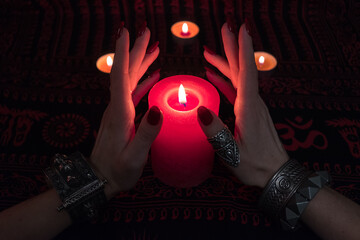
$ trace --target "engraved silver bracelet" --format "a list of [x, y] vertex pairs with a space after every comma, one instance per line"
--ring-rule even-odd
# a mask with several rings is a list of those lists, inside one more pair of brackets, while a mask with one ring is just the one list
[[259, 201], [259, 207], [268, 215], [274, 219], [280, 220], [281, 227], [286, 230], [296, 230], [299, 226], [299, 219], [309, 203], [324, 185], [330, 183], [330, 177], [327, 171], [315, 172], [309, 171], [294, 159], [290, 159], [278, 170], [265, 187]]
[[99, 212], [106, 204], [107, 200], [104, 191], [104, 184], [106, 184], [106, 179], [101, 180], [97, 177], [84, 157], [79, 151], [68, 156], [63, 154], [56, 154], [52, 159], [52, 166], [48, 168], [44, 171], [46, 175], [59, 195], [63, 203], [56, 209], [59, 211], [66, 209], [69, 213], [74, 223], [75, 222], [79, 222], [91, 220], [98, 216]]

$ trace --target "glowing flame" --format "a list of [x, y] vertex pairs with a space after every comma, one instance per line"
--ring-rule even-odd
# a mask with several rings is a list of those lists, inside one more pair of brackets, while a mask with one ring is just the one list
[[264, 56], [260, 56], [259, 58], [259, 62], [260, 64], [264, 64], [265, 60], [265, 57]]
[[109, 67], [111, 67], [113, 64], [113, 60], [111, 56], [109, 56], [106, 58], [106, 62]]
[[187, 102], [185, 90], [183, 85], [181, 84], [179, 88], [178, 95], [179, 103], [185, 106]]
[[187, 34], [188, 32], [188, 24], [187, 23], [183, 23], [182, 28], [182, 33]]

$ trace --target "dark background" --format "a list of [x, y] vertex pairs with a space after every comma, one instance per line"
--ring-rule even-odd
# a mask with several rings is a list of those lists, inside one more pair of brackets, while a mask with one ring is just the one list
[[[237, 1], [233, 0], [138, 0], [134, 1], [112, 0], [71, 1], [67, 0], [0, 0], [0, 210], [4, 209], [47, 190], [47, 185], [42, 170], [49, 165], [51, 156], [57, 152], [69, 153], [79, 150], [86, 155], [90, 154], [98, 129], [101, 117], [109, 98], [109, 76], [98, 71], [95, 66], [96, 59], [103, 54], [113, 52], [116, 32], [120, 21], [124, 21], [132, 36], [132, 42], [141, 23], [146, 20], [152, 34], [150, 42], [160, 41], [160, 55], [144, 77], [161, 66], [161, 78], [178, 74], [189, 74], [205, 78], [204, 66], [211, 67], [204, 61], [202, 45], [206, 45], [223, 55], [220, 30], [227, 16], [233, 17], [239, 26], [246, 18], [250, 21], [253, 32], [254, 50], [271, 52], [278, 59], [278, 66], [273, 72], [259, 75], [260, 92], [268, 106], [281, 139], [290, 156], [298, 159], [309, 169], [330, 171], [335, 189], [360, 204], [360, 146], [359, 133], [360, 83], [359, 79], [360, 65], [360, 2], [355, 0], [286, 0]], [[257, 202], [261, 189], [245, 186], [234, 177], [217, 161], [211, 177], [199, 186], [187, 189], [177, 189], [165, 185], [155, 178], [149, 162], [145, 168], [143, 175], [133, 190], [122, 193], [110, 202], [108, 208], [98, 223], [73, 226], [60, 235], [58, 239], [236, 239], [318, 239], [311, 231], [304, 228], [295, 233], [285, 233], [257, 209]], [[189, 43], [176, 41], [169, 31], [174, 22], [185, 19], [195, 21], [200, 26], [200, 34]], [[221, 94], [221, 118], [232, 128], [234, 121], [232, 107]], [[136, 123], [140, 121], [147, 107], [146, 96], [137, 108]]]

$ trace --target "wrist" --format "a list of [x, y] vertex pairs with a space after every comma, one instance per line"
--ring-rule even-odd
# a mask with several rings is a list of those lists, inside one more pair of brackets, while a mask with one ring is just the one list
[[269, 164], [267, 164], [267, 166], [263, 168], [261, 172], [262, 172], [258, 186], [258, 187], [262, 188], [266, 188], [265, 187], [273, 177], [281, 168], [282, 166], [288, 162], [289, 158], [288, 154], [285, 152], [286, 153], [282, 154], [279, 156], [269, 159]]
[[290, 159], [278, 170], [270, 180], [264, 189], [259, 201], [259, 205], [262, 210], [271, 217], [279, 220], [284, 229], [293, 230], [298, 227], [298, 221], [309, 203], [316, 195], [323, 186], [329, 183], [330, 178], [327, 172], [323, 171], [314, 173], [308, 170], [295, 160], [294, 159]]
[[99, 168], [94, 162], [90, 161], [89, 161], [96, 176], [100, 179], [105, 179], [107, 180], [107, 184], [105, 184], [104, 189], [104, 193], [108, 201], [110, 200], [117, 195], [120, 191], [117, 190], [116, 184], [113, 183], [110, 178], [105, 176], [99, 169]]
[[104, 188], [107, 184], [107, 180], [103, 178], [99, 178], [89, 163], [80, 152], [76, 152], [68, 156], [63, 154], [56, 154], [53, 158], [51, 167], [45, 169], [45, 173], [48, 178], [59, 195], [62, 203], [57, 209], [57, 211], [67, 210], [74, 222], [78, 222], [87, 221], [98, 217], [99, 213], [106, 204], [107, 200], [104, 192]]

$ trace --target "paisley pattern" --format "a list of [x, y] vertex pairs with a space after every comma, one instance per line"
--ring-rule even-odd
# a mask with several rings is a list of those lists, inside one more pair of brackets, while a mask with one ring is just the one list
[[[299, 160], [308, 170], [328, 170], [334, 179], [333, 188], [360, 204], [360, 142], [359, 138], [360, 100], [360, 53], [360, 4], [355, 0], [311, 0], [307, 1], [289, 0], [236, 1], [232, 0], [173, 0], [99, 1], [41, 0], [15, 1], [1, 0], [0, 24], [2, 28], [0, 32], [0, 210], [4, 209], [47, 190], [47, 185], [42, 170], [48, 166], [51, 156], [57, 152], [71, 153], [78, 150], [89, 156], [93, 146], [103, 112], [109, 100], [109, 76], [96, 70], [95, 63], [98, 56], [114, 50], [115, 35], [119, 22], [124, 20], [132, 38], [145, 18], [152, 33], [150, 44], [159, 40], [160, 55], [148, 72], [161, 67], [161, 78], [178, 74], [189, 74], [206, 78], [203, 66], [210, 66], [204, 61], [202, 45], [206, 45], [224, 56], [220, 34], [220, 30], [227, 16], [234, 18], [239, 26], [247, 18], [252, 27], [254, 50], [271, 52], [278, 60], [278, 67], [270, 73], [259, 73], [259, 91], [268, 107], [281, 140], [290, 156]], [[286, 233], [277, 229], [271, 221], [258, 210], [257, 203], [262, 189], [242, 185], [217, 158], [211, 177], [199, 186], [186, 189], [178, 189], [167, 186], [155, 178], [149, 162], [136, 186], [130, 191], [121, 193], [111, 201], [106, 211], [96, 225], [86, 225], [70, 228], [60, 235], [56, 239], [115, 239], [318, 239], [312, 232], [305, 228], [294, 234]], [[172, 23], [186, 18], [199, 24], [201, 34], [190, 43], [184, 44], [173, 39], [169, 31]], [[234, 113], [231, 105], [222, 94], [219, 114], [232, 132], [234, 127]], [[147, 102], [145, 97], [137, 108], [136, 126], [147, 109]]]
[[88, 121], [82, 116], [77, 114], [64, 114], [53, 117], [49, 121], [45, 122], [42, 132], [43, 137], [45, 141], [52, 146], [61, 149], [66, 148], [70, 148], [74, 147], [78, 145], [82, 142], [88, 137], [90, 129], [90, 125]]

